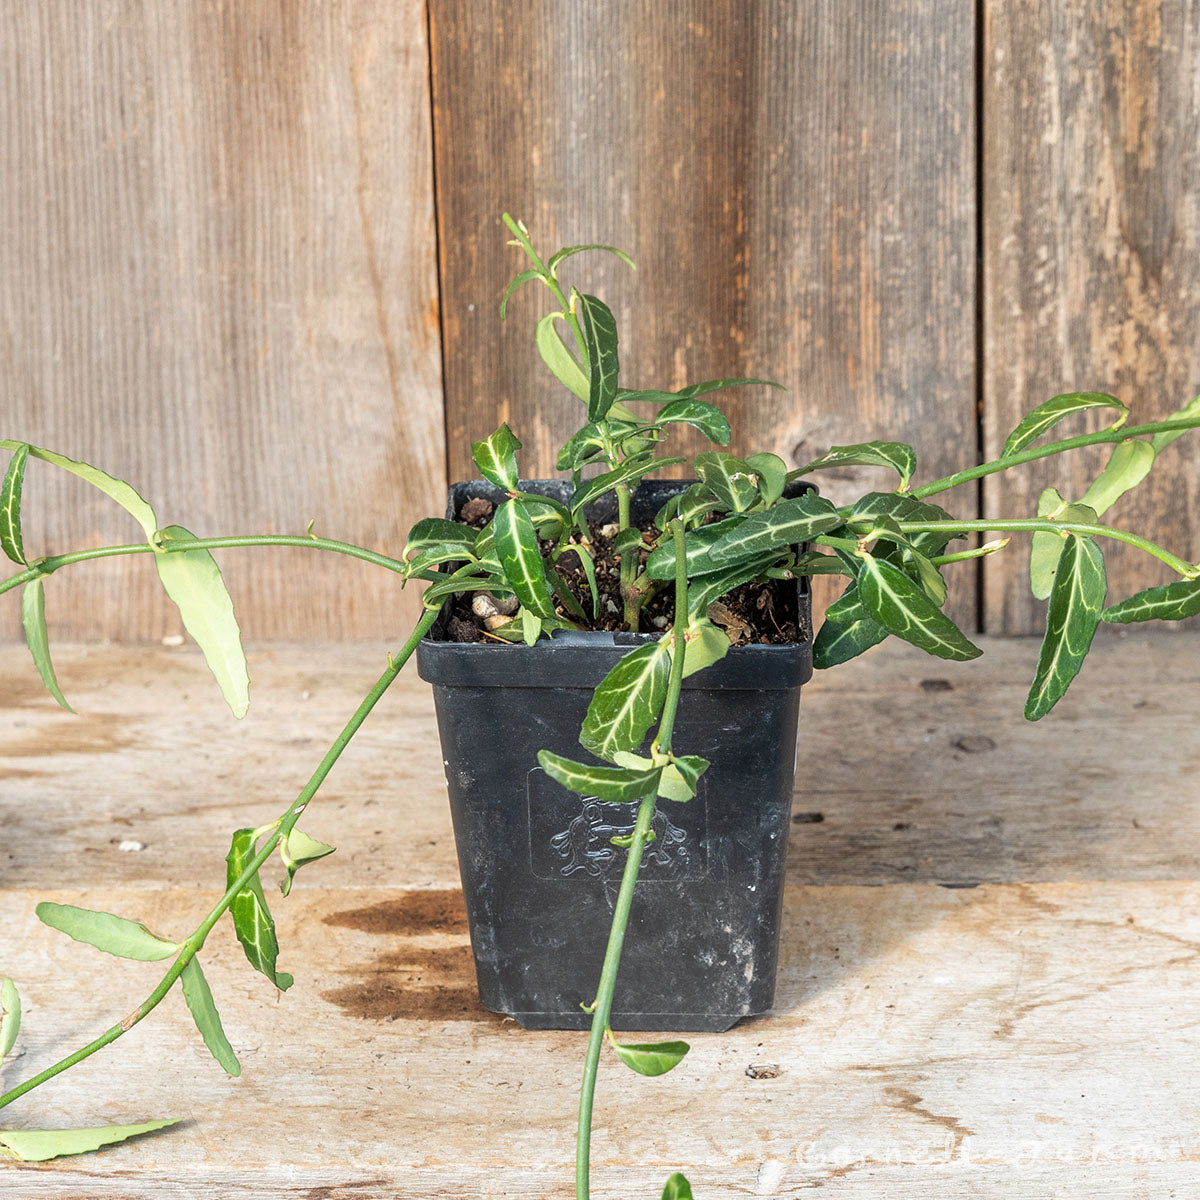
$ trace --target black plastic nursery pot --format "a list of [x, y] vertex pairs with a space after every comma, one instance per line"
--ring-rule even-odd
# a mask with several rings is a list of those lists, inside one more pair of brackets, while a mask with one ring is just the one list
[[[537, 764], [539, 749], [587, 759], [577, 739], [593, 690], [624, 654], [656, 635], [563, 632], [530, 646], [426, 640], [418, 647], [418, 674], [432, 684], [481, 1002], [532, 1029], [585, 1029], [591, 1020], [581, 1006], [594, 999], [625, 856], [610, 839], [632, 832], [638, 806], [581, 798], [549, 778]], [[720, 662], [686, 679], [673, 740], [677, 750], [711, 760], [692, 801], [659, 801], [636, 890], [616, 988], [611, 1025], [622, 1030], [722, 1031], [744, 1018], [768, 1012], [773, 1004], [801, 685], [811, 677], [811, 623], [806, 580], [797, 585], [802, 644], [734, 646]], [[650, 516], [687, 481], [643, 482], [634, 497], [633, 519]], [[497, 504], [505, 497], [485, 482], [454, 484], [447, 515], [455, 516], [468, 498], [482, 496]], [[522, 483], [523, 488], [567, 501], [570, 485], [559, 480]]]

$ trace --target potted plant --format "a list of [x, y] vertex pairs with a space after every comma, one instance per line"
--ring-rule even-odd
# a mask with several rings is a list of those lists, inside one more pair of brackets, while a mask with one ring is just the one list
[[[584, 422], [557, 459], [566, 479], [526, 482], [518, 471], [518, 438], [505, 426], [471, 448], [482, 479], [453, 487], [446, 516], [418, 521], [400, 558], [306, 534], [200, 538], [159, 518], [129, 484], [47, 449], [1, 440], [11, 457], [0, 491], [0, 548], [17, 565], [0, 592], [21, 588], [24, 627], [37, 671], [60, 704], [43, 613], [43, 578], [78, 561], [115, 554], [149, 554], [236, 716], [246, 712], [249, 684], [234, 612], [211, 551], [280, 543], [355, 555], [425, 585], [423, 616], [293, 802], [272, 823], [232, 834], [225, 894], [184, 938], [167, 938], [126, 917], [55, 904], [38, 905], [40, 919], [74, 938], [127, 958], [170, 961], [160, 983], [121, 1024], [0, 1096], [0, 1109], [124, 1035], [179, 983], [207, 1047], [230, 1075], [241, 1071], [199, 962], [207, 935], [228, 912], [250, 964], [286, 991], [261, 870], [278, 853], [285, 897], [297, 870], [333, 851], [302, 832], [300, 821], [332, 765], [412, 654], [433, 683], [447, 752], [451, 797], [484, 1002], [532, 1025], [589, 1025], [578, 1131], [577, 1196], [587, 1196], [592, 1094], [604, 1043], [635, 1072], [661, 1075], [687, 1054], [686, 1042], [620, 1042], [612, 1027], [719, 1028], [770, 1005], [799, 690], [812, 666], [834, 667], [894, 634], [942, 658], [967, 660], [981, 652], [944, 613], [948, 567], [1000, 551], [1010, 539], [952, 550], [953, 542], [981, 531], [1032, 533], [1031, 586], [1048, 601], [1046, 633], [1024, 714], [1035, 721], [1052, 709], [1078, 672], [1100, 621], [1181, 620], [1200, 611], [1200, 569], [1140, 536], [1102, 523], [1101, 514], [1147, 474], [1161, 450], [1200, 420], [1200, 400], [1164, 420], [1128, 427], [1126, 406], [1103, 393], [1070, 393], [1041, 404], [1014, 429], [998, 459], [916, 486], [913, 448], [886, 440], [841, 447], [794, 469], [769, 452], [740, 458], [716, 448], [691, 459], [692, 479], [668, 484], [646, 476], [685, 460], [658, 454], [677, 424], [699, 429], [717, 447], [730, 442], [729, 422], [706, 395], [759, 380], [716, 380], [671, 392], [620, 388], [616, 321], [599, 298], [563, 288], [559, 271], [576, 253], [613, 247], [573, 246], [542, 259], [522, 223], [504, 218], [527, 262], [502, 300], [528, 281], [546, 285], [555, 307], [537, 323], [536, 346], [549, 369], [587, 407]], [[72, 472], [102, 490], [140, 522], [143, 542], [27, 559], [21, 531], [21, 486], [30, 457]], [[1051, 455], [1101, 443], [1113, 447], [1105, 469], [1077, 503], [1048, 488], [1034, 517], [960, 521], [931, 500], [956, 486]], [[1180, 579], [1107, 606], [1102, 540], [1130, 542], [1174, 570]], [[92, 1130], [0, 1133], [0, 1151], [33, 1160], [87, 1150], [167, 1123]], [[836, 507], [808, 485], [807, 475], [854, 463], [893, 468], [897, 486]], [[811, 638], [806, 581], [816, 573], [846, 576], [847, 586]], [[1041, 441], [1064, 418], [1087, 409], [1113, 414], [1109, 428], [1055, 442]], [[18, 991], [7, 978], [0, 986], [0, 1060], [13, 1047], [21, 1019]], [[618, 1002], [618, 967], [628, 929], [645, 947]], [[472, 760], [471, 731], [482, 708], [506, 724]], [[566, 926], [582, 927], [591, 949], [564, 951]], [[673, 1175], [662, 1195], [690, 1197], [687, 1180]], [[698, 917], [677, 913], [689, 896], [700, 897]]]

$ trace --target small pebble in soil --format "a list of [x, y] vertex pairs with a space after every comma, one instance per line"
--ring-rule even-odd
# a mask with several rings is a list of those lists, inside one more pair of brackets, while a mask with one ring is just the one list
[[465, 524], [483, 526], [491, 516], [495, 507], [485, 499], [476, 497], [468, 500], [462, 507], [459, 514], [459, 519]]

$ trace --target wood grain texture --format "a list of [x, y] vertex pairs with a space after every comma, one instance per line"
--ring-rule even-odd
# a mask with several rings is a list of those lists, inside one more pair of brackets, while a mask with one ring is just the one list
[[[735, 450], [773, 449], [795, 465], [834, 444], [883, 437], [915, 443], [927, 478], [973, 461], [975, 444], [973, 15], [969, 6], [924, 0], [817, 7], [776, 2], [732, 7], [709, 0], [667, 5], [642, 1], [519, 11], [500, 3], [435, 0], [430, 5], [450, 474], [474, 473], [467, 446], [506, 419], [526, 444], [521, 467], [529, 476], [552, 469], [554, 448], [579, 419], [578, 405], [547, 376], [532, 347], [533, 322], [549, 306], [533, 293], [517, 296], [503, 330], [496, 319], [499, 297], [520, 264], [498, 219], [504, 208], [525, 219], [541, 248], [601, 239], [631, 251], [638, 273], [601, 257], [581, 261], [570, 277], [606, 298], [618, 316], [626, 385], [678, 387], [704, 378], [749, 375], [780, 380], [789, 393], [728, 392]], [[877, 476], [856, 467], [821, 477], [835, 500]], [[953, 612], [973, 619], [972, 583], [967, 578]]]
[[[1138, 632], [1100, 640], [1071, 690], [1050, 716], [1033, 725], [1020, 716], [1038, 652], [1032, 639], [983, 638], [984, 658], [968, 664], [944, 663], [894, 640], [835, 670], [817, 673], [803, 691], [788, 879], [794, 885], [1196, 879], [1200, 824], [1190, 781], [1200, 767], [1193, 699], [1200, 681], [1200, 639]], [[247, 719], [234, 723], [195, 648], [62, 645], [56, 655], [59, 679], [79, 717], [61, 711], [45, 692], [24, 646], [0, 644], [0, 803], [8, 835], [0, 852], [0, 886], [33, 889], [68, 875], [77, 886], [204, 883], [225, 852], [232, 829], [266, 824], [286, 807], [383, 666], [383, 652], [370, 646], [312, 644], [251, 646], [252, 705]], [[299, 876], [297, 887], [447, 888], [456, 885], [457, 864], [446, 811], [444, 775], [429, 687], [406, 670], [381, 702], [329, 779], [308, 823], [312, 834], [339, 845], [339, 853]], [[870, 731], [866, 749], [846, 733], [852, 728]], [[79, 822], [79, 796], [88, 796], [88, 822]], [[1145, 758], [1125, 751], [1131, 746], [1154, 748]], [[122, 841], [141, 843], [141, 851], [121, 851]], [[929, 779], [929, 756], [938, 761], [937, 779]]]
[[[444, 476], [425, 11], [421, 1], [317, 3], [141, 3], [131, 0], [101, 6], [26, 0], [7, 6], [0, 56], [0, 362], [5, 373], [2, 432], [88, 460], [130, 481], [155, 504], [162, 523], [180, 522], [198, 533], [303, 532], [311, 518], [320, 533], [396, 552], [411, 521], [441, 507]], [[303, 552], [237, 550], [221, 557], [246, 628], [255, 636], [395, 636], [416, 607], [384, 573]], [[156, 637], [180, 630], [144, 560], [90, 566], [48, 586], [51, 632], [83, 637]], [[131, 539], [137, 528], [107, 501], [39, 464], [28, 471], [26, 544], [31, 554]], [[18, 636], [17, 605], [0, 610], [0, 636]]]
[[[775, 1012], [723, 1035], [690, 1035], [691, 1054], [672, 1074], [649, 1081], [604, 1063], [594, 1147], [596, 1200], [655, 1194], [670, 1171], [684, 1169], [700, 1195], [791, 1197], [818, 1190], [843, 1200], [934, 1200], [968, 1194], [990, 1200], [1190, 1196], [1200, 1153], [1200, 1106], [1188, 1064], [1200, 1051], [1195, 1014], [1200, 945], [1194, 789], [1200, 738], [1185, 706], [1200, 668], [1196, 637], [1134, 634], [1101, 645], [1064, 705], [1038, 727], [1024, 724], [1019, 705], [1035, 649], [1029, 640], [987, 638], [982, 661], [948, 666], [893, 643], [805, 686], [797, 813], [819, 807], [826, 821], [794, 825]], [[192, 1200], [561, 1200], [570, 1193], [580, 1034], [524, 1031], [477, 1006], [428, 686], [405, 674], [369, 721], [306, 818], [339, 851], [302, 871], [288, 900], [275, 899], [284, 967], [298, 979], [282, 998], [248, 968], [230, 931], [220, 925], [203, 952], [206, 972], [244, 1075], [228, 1081], [203, 1048], [178, 997], [169, 999], [127, 1039], [4, 1111], [6, 1129], [182, 1116], [181, 1127], [93, 1155], [33, 1167], [0, 1161], [0, 1191], [16, 1200], [118, 1200], [186, 1194]], [[38, 1071], [127, 1011], [154, 985], [160, 965], [117, 962], [39, 925], [32, 910], [43, 899], [109, 909], [178, 936], [214, 902], [231, 828], [272, 818], [379, 666], [377, 650], [314, 643], [254, 648], [255, 710], [235, 729], [192, 649], [62, 646], [59, 675], [85, 717], [71, 718], [42, 695], [19, 646], [0, 646], [0, 804], [7, 834], [0, 857], [0, 971], [20, 983], [26, 1018], [4, 1084]], [[937, 756], [945, 773], [931, 790], [920, 751]], [[1155, 750], [1141, 774], [1129, 747]], [[751, 1064], [774, 1064], [774, 1078], [748, 1076]], [[869, 744], [857, 749], [847, 730], [869, 729]]]
[[[1109, 391], [1134, 408], [1134, 421], [1161, 418], [1193, 398], [1200, 384], [1200, 13], [1194, 3], [1086, 0], [1067, 6], [998, 0], [987, 4], [984, 146], [985, 286], [985, 415], [989, 453], [996, 454], [1021, 414], [1056, 393], [1079, 390]], [[1200, 555], [1200, 448], [1194, 435], [1172, 446], [1144, 485], [1110, 512], [1112, 523], [1143, 531], [1193, 561]], [[986, 513], [1034, 514], [1040, 489], [1064, 479], [1072, 498], [1080, 497], [1106, 458], [1102, 450], [1073, 462], [1032, 467], [986, 488]], [[986, 564], [986, 628], [991, 632], [1023, 632], [1039, 627], [1041, 606], [1030, 597], [1022, 556], [1000, 556]], [[1111, 595], [1116, 598], [1169, 578], [1158, 564], [1128, 547], [1105, 545]]]

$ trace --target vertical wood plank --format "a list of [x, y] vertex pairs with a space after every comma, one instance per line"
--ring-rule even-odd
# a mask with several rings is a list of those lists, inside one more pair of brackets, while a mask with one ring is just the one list
[[[1132, 423], [1164, 417], [1196, 395], [1200, 372], [1200, 8], [1182, 0], [1084, 1], [1065, 7], [1020, 0], [989, 0], [985, 44], [985, 414], [988, 451], [994, 456], [1022, 413], [1056, 393], [1079, 390], [1110, 391], [1133, 408]], [[1192, 560], [1200, 556], [1200, 445], [1193, 436], [1171, 446], [1146, 482], [1107, 514], [1110, 523], [1138, 529]], [[1069, 498], [1079, 498], [1106, 459], [1105, 451], [1035, 466], [986, 487], [986, 514], [1033, 515], [1041, 489], [1053, 483]], [[1041, 628], [1043, 606], [1030, 597], [1024, 557], [1001, 555], [986, 564], [986, 629], [1020, 634]], [[1112, 599], [1172, 577], [1158, 563], [1128, 546], [1104, 544]]]
[[[397, 553], [410, 521], [442, 506], [444, 474], [425, 9], [422, 0], [353, 0], [339, 4], [181, 0], [93, 5], [24, 0], [6, 7], [0, 71], [0, 358], [5, 375], [3, 433], [53, 447], [131, 480], [155, 505], [162, 523], [181, 522], [199, 534], [315, 530]], [[251, 637], [395, 637], [415, 611], [416, 600], [381, 571], [308, 551], [226, 551], [220, 559]], [[66, 571], [47, 586], [52, 633], [86, 638], [163, 636], [180, 628], [144, 560], [123, 560]], [[74, 481], [34, 463], [28, 474], [27, 546], [35, 553], [133, 538], [138, 532], [122, 512]], [[0, 635], [17, 636], [16, 604], [2, 605]]]
[[[551, 471], [554, 448], [579, 420], [575, 402], [547, 377], [532, 347], [533, 324], [547, 302], [524, 293], [512, 302], [504, 329], [496, 318], [500, 294], [520, 265], [498, 219], [504, 208], [525, 219], [541, 247], [603, 239], [631, 251], [640, 267], [636, 275], [603, 259], [581, 260], [576, 276], [613, 305], [621, 329], [623, 374], [630, 386], [679, 386], [703, 378], [751, 374], [781, 380], [788, 395], [758, 391], [727, 394], [737, 450], [773, 449], [794, 464], [834, 444], [883, 437], [915, 443], [926, 478], [970, 463], [975, 451], [974, 17], [971, 8], [944, 0], [824, 5], [621, 2], [529, 12], [492, 0], [431, 0], [431, 24], [450, 474], [458, 478], [473, 472], [467, 445], [507, 419], [525, 442], [524, 472]], [[837, 500], [878, 475], [856, 468], [822, 475], [822, 487]], [[974, 621], [972, 576], [966, 567], [954, 615]], [[959, 511], [973, 516], [975, 496], [962, 497]]]

